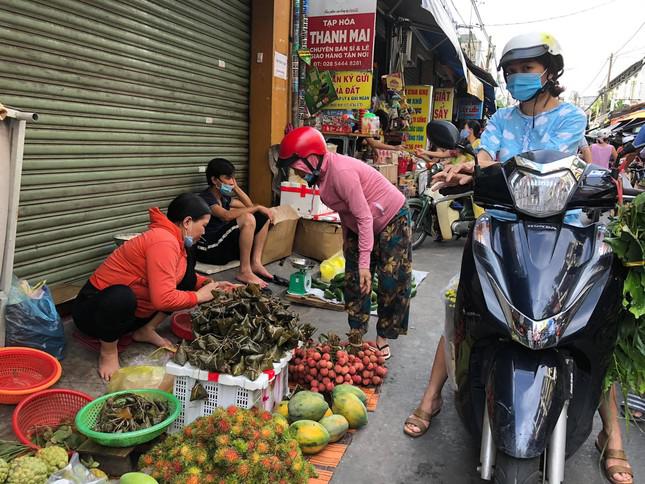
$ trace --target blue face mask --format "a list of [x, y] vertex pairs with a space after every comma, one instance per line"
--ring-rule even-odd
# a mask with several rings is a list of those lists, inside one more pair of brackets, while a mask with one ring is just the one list
[[540, 73], [519, 73], [508, 75], [507, 88], [513, 98], [521, 102], [532, 99], [542, 87], [541, 78], [544, 72]]
[[462, 129], [460, 132], [460, 138], [464, 139], [469, 137], [470, 133], [467, 129]]
[[230, 197], [234, 194], [234, 188], [233, 186], [228, 184], [222, 183], [220, 187], [220, 191], [222, 195]]
[[189, 248], [193, 246], [194, 242], [193, 237], [191, 236], [185, 236], [184, 239], [184, 244], [186, 248]]

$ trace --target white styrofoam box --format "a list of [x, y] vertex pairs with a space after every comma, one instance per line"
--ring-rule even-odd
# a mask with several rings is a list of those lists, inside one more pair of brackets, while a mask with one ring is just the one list
[[294, 182], [281, 182], [281, 196], [280, 205], [291, 205], [298, 213], [302, 218], [311, 218], [325, 214], [335, 213], [323, 203], [320, 198], [320, 190], [316, 188], [312, 189], [305, 185]]
[[[292, 357], [293, 352], [288, 352], [278, 363], [274, 363], [273, 370], [265, 370], [255, 381], [242, 376], [235, 377], [231, 375], [212, 372], [193, 367], [188, 363], [183, 367], [171, 361], [166, 364], [166, 373], [175, 376], [173, 394], [181, 401], [182, 409], [179, 416], [171, 426], [170, 432], [178, 431], [198, 418], [212, 414], [216, 408], [234, 405], [238, 407], [247, 409], [258, 406], [268, 411], [272, 411], [276, 402], [281, 401], [288, 392], [288, 363]], [[189, 401], [192, 389], [196, 383], [201, 383], [209, 397], [205, 400]]]

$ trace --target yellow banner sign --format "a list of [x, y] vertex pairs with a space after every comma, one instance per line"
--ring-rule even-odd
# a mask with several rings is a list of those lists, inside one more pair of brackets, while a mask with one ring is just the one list
[[346, 109], [369, 109], [371, 105], [372, 79], [372, 73], [364, 71], [338, 71], [333, 77], [333, 81], [338, 97], [338, 99], [324, 108], [333, 110]]
[[451, 121], [453, 116], [454, 92], [454, 88], [438, 88], [434, 90], [434, 98], [432, 120], [446, 120]]
[[430, 119], [430, 111], [433, 87], [429, 85], [413, 85], [405, 87], [405, 91], [407, 103], [414, 109], [411, 122], [408, 131], [408, 140], [405, 146], [412, 149], [420, 148], [425, 150], [427, 141], [426, 132], [426, 126]]

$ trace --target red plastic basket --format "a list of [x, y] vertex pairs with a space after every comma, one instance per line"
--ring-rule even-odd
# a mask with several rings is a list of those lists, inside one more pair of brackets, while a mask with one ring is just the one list
[[31, 433], [38, 427], [46, 426], [53, 427], [65, 422], [74, 423], [77, 412], [94, 399], [90, 396], [81, 392], [63, 389], [49, 389], [30, 395], [20, 402], [13, 412], [12, 425], [14, 433], [21, 442], [34, 448], [39, 448], [31, 440]]
[[48, 388], [58, 381], [62, 373], [62, 367], [56, 358], [45, 352], [36, 349], [21, 347], [0, 348], [0, 404], [16, 404], [29, 395]]
[[176, 313], [172, 316], [171, 327], [171, 331], [178, 337], [185, 340], [190, 341], [194, 340], [194, 335], [192, 329], [192, 318], [190, 313]]

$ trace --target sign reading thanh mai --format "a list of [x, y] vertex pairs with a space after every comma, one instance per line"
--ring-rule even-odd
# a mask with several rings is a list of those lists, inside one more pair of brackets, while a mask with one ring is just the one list
[[372, 70], [376, 11], [377, 0], [310, 0], [309, 4], [308, 33], [308, 47], [312, 54], [313, 65], [322, 70], [343, 71]]

